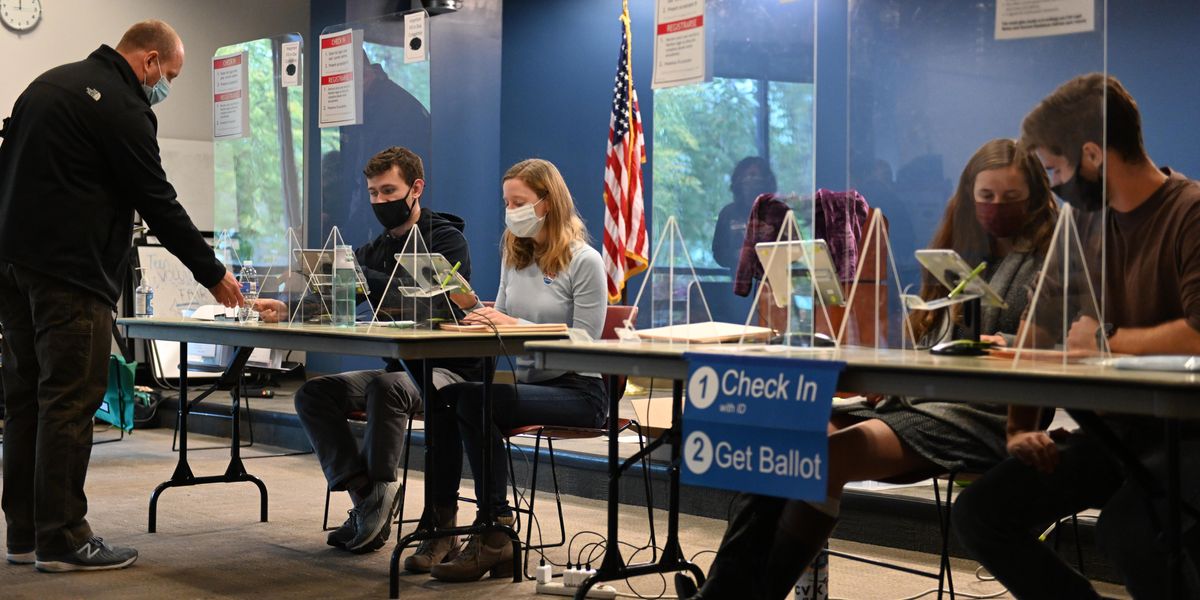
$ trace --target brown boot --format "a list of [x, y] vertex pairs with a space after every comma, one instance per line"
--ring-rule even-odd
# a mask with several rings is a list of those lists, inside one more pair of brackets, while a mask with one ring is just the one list
[[[490, 532], [471, 536], [461, 554], [453, 561], [435, 565], [431, 569], [432, 576], [439, 580], [449, 582], [466, 582], [479, 580], [487, 572], [492, 578], [511, 577], [513, 573], [513, 553], [511, 539], [502, 532]], [[496, 518], [498, 523], [511, 527], [514, 521], [512, 516]]]
[[[428, 573], [434, 565], [453, 560], [459, 555], [459, 541], [456, 535], [421, 541], [413, 554], [405, 558], [404, 567], [408, 572], [417, 573]], [[432, 512], [427, 512], [423, 515], [423, 519], [436, 518], [436, 527], [440, 529], [452, 528], [456, 526], [457, 505], [452, 507], [435, 507]], [[426, 523], [421, 524], [428, 527]]]

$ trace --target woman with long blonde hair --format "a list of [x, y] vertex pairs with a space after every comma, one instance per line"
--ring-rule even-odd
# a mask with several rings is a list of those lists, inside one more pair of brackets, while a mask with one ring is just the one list
[[[601, 255], [589, 245], [587, 232], [561, 174], [551, 162], [530, 158], [511, 167], [502, 179], [506, 229], [502, 241], [502, 269], [495, 307], [480, 307], [467, 315], [464, 322], [491, 326], [536, 323], [564, 323], [578, 334], [599, 339], [606, 313], [606, 285]], [[605, 389], [599, 374], [552, 371], [535, 368], [530, 356], [515, 358], [516, 385], [492, 385], [494, 423], [483, 424], [481, 417], [482, 383], [459, 383], [440, 389], [439, 398], [456, 407], [457, 419], [438, 418], [427, 423], [441, 452], [463, 455], [459, 447], [465, 447], [475, 480], [479, 509], [476, 522], [512, 524], [512, 510], [506, 499], [509, 472], [505, 460], [492, 460], [490, 499], [480, 490], [483, 445], [490, 442], [494, 458], [504, 456], [502, 432], [524, 424], [538, 424], [575, 427], [601, 427], [607, 420]], [[473, 535], [462, 552], [447, 563], [443, 554], [432, 565], [432, 576], [443, 581], [476, 581], [488, 572], [494, 577], [511, 576], [513, 547], [505, 533]], [[430, 474], [438, 514], [456, 505], [461, 468]]]

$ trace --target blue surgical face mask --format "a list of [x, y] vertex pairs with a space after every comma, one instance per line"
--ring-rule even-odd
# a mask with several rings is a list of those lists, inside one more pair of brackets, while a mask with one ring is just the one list
[[[170, 85], [166, 77], [162, 72], [161, 66], [161, 62], [159, 62], [160, 77], [158, 81], [154, 86], [150, 86], [143, 82], [142, 85], [143, 90], [150, 104], [154, 105], [161, 102], [166, 99], [170, 91]], [[156, 61], [160, 60], [156, 55]]]

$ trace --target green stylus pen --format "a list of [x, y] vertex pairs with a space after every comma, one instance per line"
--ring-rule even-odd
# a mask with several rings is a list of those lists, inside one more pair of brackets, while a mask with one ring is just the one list
[[459, 268], [461, 265], [461, 261], [457, 261], [452, 267], [447, 275], [442, 282], [440, 287], [445, 288], [446, 286], [451, 280], [454, 274]]
[[959, 294], [965, 287], [968, 282], [969, 282], [977, 276], [986, 268], [987, 264], [986, 262], [981, 262], [976, 268], [971, 271], [969, 275], [957, 284], [954, 289], [950, 291], [948, 298], [952, 298]]

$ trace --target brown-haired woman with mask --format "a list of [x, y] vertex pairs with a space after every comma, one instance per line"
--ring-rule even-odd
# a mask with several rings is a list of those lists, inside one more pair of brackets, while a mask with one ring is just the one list
[[[680, 598], [785, 598], [803, 570], [819, 554], [838, 521], [842, 491], [845, 483], [868, 480], [917, 479], [954, 471], [983, 471], [1007, 458], [1005, 406], [954, 403], [925, 398], [877, 397], [834, 408], [829, 429], [828, 495], [824, 502], [806, 502], [739, 493], [731, 510], [732, 517], [705, 584], [699, 591], [682, 574], [675, 579]], [[1036, 157], [1005, 138], [986, 142], [969, 160], [929, 247], [955, 250], [973, 265], [985, 260], [989, 265], [984, 275], [1009, 306], [1003, 309], [983, 308], [982, 329], [988, 339], [1001, 345], [1017, 333], [1052, 234], [1058, 213], [1044, 169]], [[951, 338], [964, 337], [956, 313], [916, 312], [910, 319], [919, 344], [926, 347]], [[926, 278], [920, 295], [927, 300], [945, 296], [949, 293], [932, 278]]]

